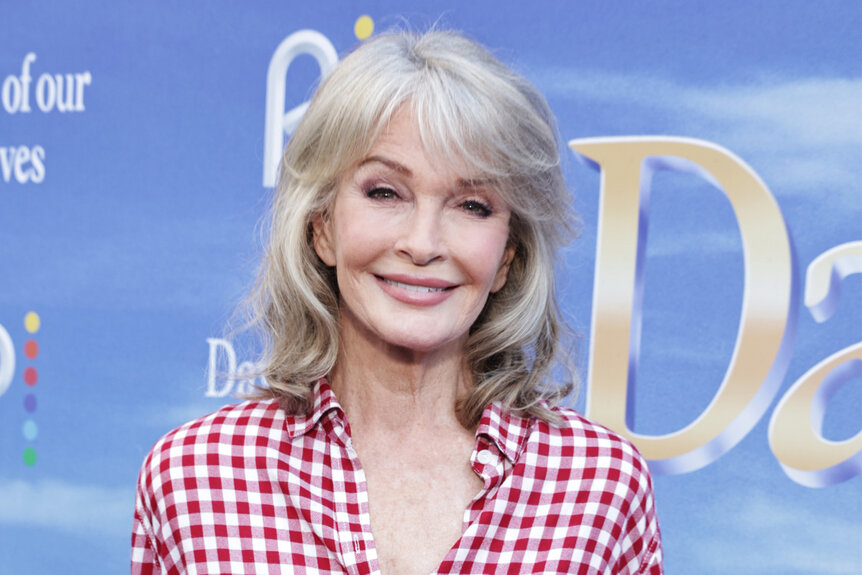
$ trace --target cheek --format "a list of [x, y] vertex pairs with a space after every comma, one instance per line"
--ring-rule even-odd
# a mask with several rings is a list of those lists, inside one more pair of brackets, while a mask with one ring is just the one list
[[345, 225], [339, 227], [336, 233], [336, 242], [338, 246], [337, 255], [338, 262], [337, 267], [346, 269], [340, 270], [348, 273], [371, 263], [385, 251], [391, 240], [387, 236], [387, 227], [384, 222], [376, 223], [370, 223], [365, 220], [354, 219]]
[[[340, 268], [362, 262], [376, 239], [374, 234], [367, 231], [374, 228], [368, 225], [367, 216], [362, 209], [362, 205], [357, 205], [348, 197], [338, 197], [333, 211], [334, 223], [332, 230], [332, 236], [334, 241], [337, 261], [336, 266]], [[343, 271], [339, 269], [339, 275]]]
[[465, 246], [463, 253], [463, 261], [468, 262], [478, 280], [479, 276], [487, 283], [492, 283], [496, 277], [502, 263], [509, 237], [508, 228], [489, 230], [480, 234], [472, 234], [459, 240], [460, 245]]

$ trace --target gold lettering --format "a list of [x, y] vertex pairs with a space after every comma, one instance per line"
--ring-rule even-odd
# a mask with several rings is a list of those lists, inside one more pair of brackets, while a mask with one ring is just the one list
[[[682, 473], [701, 468], [727, 452], [747, 434], [764, 413], [777, 392], [789, 362], [791, 345], [797, 311], [794, 299], [793, 262], [785, 223], [776, 201], [758, 175], [738, 157], [714, 144], [699, 140], [665, 137], [625, 137], [572, 140], [569, 145], [579, 157], [602, 171], [588, 387], [586, 401], [587, 415], [627, 436], [640, 448], [656, 473]], [[723, 191], [732, 205], [741, 234], [746, 274], [740, 324], [730, 365], [714, 398], [702, 414], [688, 426], [670, 434], [650, 436], [633, 432], [627, 419], [627, 405], [635, 390], [628, 388], [635, 376], [641, 312], [636, 296], [642, 288], [638, 244], [644, 238], [645, 226], [642, 198], [648, 194], [651, 175], [658, 168], [696, 173]]]
[[[794, 383], [776, 407], [769, 425], [769, 441], [771, 449], [789, 477], [801, 484], [812, 487], [822, 487], [840, 482], [862, 473], [862, 431], [845, 441], [829, 441], [822, 436], [823, 417], [829, 400], [840, 387], [855, 377], [862, 377], [862, 342], [841, 350], [814, 366]], [[842, 280], [853, 273], [862, 273], [862, 240], [837, 246], [823, 253], [809, 265], [806, 278], [805, 304], [817, 322], [824, 322], [835, 312]]]

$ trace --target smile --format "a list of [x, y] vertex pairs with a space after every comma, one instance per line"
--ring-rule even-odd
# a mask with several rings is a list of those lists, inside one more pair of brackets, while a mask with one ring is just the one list
[[410, 291], [420, 293], [431, 293], [442, 292], [451, 288], [447, 287], [433, 287], [417, 285], [413, 285], [395, 281], [385, 278], [381, 278], [386, 284]]
[[434, 306], [450, 298], [456, 292], [455, 288], [459, 285], [437, 278], [416, 278], [397, 274], [389, 277], [375, 276], [382, 290], [391, 297], [402, 303], [414, 306]]

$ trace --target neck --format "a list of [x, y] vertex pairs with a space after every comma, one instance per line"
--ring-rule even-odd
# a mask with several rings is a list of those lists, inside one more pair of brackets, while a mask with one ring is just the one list
[[353, 431], [373, 429], [382, 433], [395, 432], [401, 435], [410, 430], [438, 428], [460, 428], [455, 411], [457, 401], [469, 393], [472, 381], [462, 353], [464, 341], [459, 341], [435, 350], [423, 352], [403, 348], [386, 343], [342, 316], [341, 344], [336, 365], [330, 376], [330, 383], [349, 419]]

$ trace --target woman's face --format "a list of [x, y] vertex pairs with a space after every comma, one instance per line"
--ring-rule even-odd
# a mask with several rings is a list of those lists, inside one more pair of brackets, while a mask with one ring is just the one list
[[487, 180], [466, 180], [452, 167], [433, 164], [422, 146], [412, 114], [404, 110], [397, 114], [362, 163], [342, 176], [329, 216], [313, 222], [315, 251], [328, 266], [335, 266], [341, 301], [342, 328], [350, 327], [390, 345], [426, 352], [450, 348], [460, 354], [469, 331], [490, 294], [502, 288], [515, 249], [508, 243], [510, 210]]

